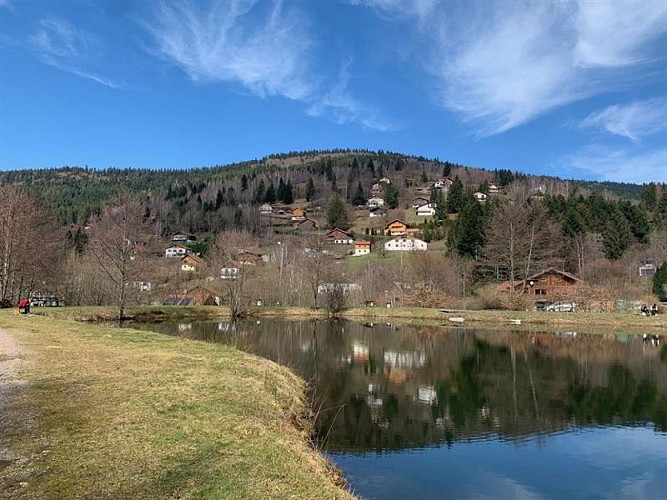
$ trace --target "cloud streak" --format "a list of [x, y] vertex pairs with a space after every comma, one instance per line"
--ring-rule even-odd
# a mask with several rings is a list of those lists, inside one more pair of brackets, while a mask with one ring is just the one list
[[370, 110], [351, 95], [348, 89], [349, 77], [349, 68], [351, 64], [351, 59], [343, 65], [340, 71], [337, 84], [330, 90], [319, 98], [308, 108], [307, 113], [311, 116], [315, 117], [330, 114], [335, 122], [339, 124], [355, 123], [359, 123], [365, 127], [380, 131], [387, 131], [396, 130], [395, 126], [378, 118], [375, 113]]
[[356, 6], [368, 7], [374, 9], [379, 16], [389, 20], [399, 21], [416, 19], [420, 24], [426, 21], [433, 14], [440, 3], [440, 0], [348, 0], [349, 4]]
[[256, 1], [242, 0], [212, 2], [209, 10], [188, 2], [162, 3], [154, 23], [147, 26], [156, 44], [158, 54], [183, 69], [192, 80], [206, 82], [230, 82], [239, 84], [257, 96], [280, 96], [295, 100], [304, 99], [314, 91], [304, 69], [307, 64], [311, 42], [305, 34], [304, 21], [293, 11], [286, 11], [281, 2], [276, 2], [266, 11], [261, 10]]
[[561, 163], [578, 172], [598, 177], [602, 180], [633, 183], [660, 182], [667, 182], [667, 148], [658, 148], [649, 150], [623, 149], [613, 149], [597, 145], [589, 146], [574, 154], [566, 157]]
[[125, 86], [88, 68], [95, 66], [101, 57], [100, 44], [96, 37], [89, 33], [76, 28], [71, 22], [61, 19], [44, 19], [39, 24], [39, 28], [29, 39], [30, 45], [45, 63], [58, 69], [98, 83], [105, 86], [116, 89], [121, 89]]
[[402, 2], [395, 0], [349, 0], [351, 4], [374, 7], [381, 15], [405, 20], [420, 19], [419, 23], [409, 23], [408, 28], [417, 33], [421, 43], [413, 52], [414, 59], [421, 62], [428, 73], [434, 77], [438, 93], [435, 100], [444, 108], [455, 111], [482, 136], [498, 134], [526, 123], [554, 109], [632, 83], [633, 74], [626, 69], [639, 65], [650, 65], [662, 57], [653, 44], [667, 33], [667, 4], [663, 2], [620, 2], [558, 1], [549, 2], [521, 0], [516, 1]]
[[304, 15], [295, 10], [288, 10], [281, 1], [273, 1], [269, 7], [255, 0], [212, 1], [205, 9], [202, 5], [188, 2], [165, 2], [161, 4], [154, 22], [145, 24], [155, 43], [155, 53], [165, 60], [179, 67], [194, 81], [205, 83], [234, 83], [259, 98], [282, 97], [306, 104], [306, 114], [317, 117], [326, 116], [338, 124], [359, 123], [366, 127], [381, 131], [388, 130], [389, 126], [377, 118], [352, 95], [348, 87], [350, 63], [344, 64], [336, 84], [327, 90], [311, 75], [316, 74], [314, 57], [315, 43], [309, 34], [309, 24]]
[[591, 114], [582, 121], [581, 127], [585, 129], [601, 130], [611, 134], [627, 138], [635, 143], [639, 143], [643, 137], [667, 130], [667, 97], [632, 102], [624, 105], [612, 105], [598, 112]]

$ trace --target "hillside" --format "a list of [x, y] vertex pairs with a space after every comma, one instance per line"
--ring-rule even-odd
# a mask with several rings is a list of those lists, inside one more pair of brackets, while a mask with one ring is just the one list
[[[350, 200], [360, 181], [367, 192], [374, 181], [386, 174], [400, 190], [415, 186], [424, 180], [433, 181], [443, 177], [459, 177], [465, 186], [477, 188], [486, 181], [504, 187], [513, 182], [521, 182], [528, 190], [542, 187], [546, 195], [563, 195], [599, 193], [606, 198], [612, 197], [637, 201], [641, 198], [642, 186], [622, 183], [585, 181], [533, 176], [507, 170], [485, 170], [438, 160], [380, 151], [333, 150], [284, 153], [236, 164], [184, 170], [109, 169], [95, 169], [67, 166], [54, 169], [31, 169], [0, 172], [0, 185], [18, 185], [30, 190], [31, 195], [63, 224], [75, 223], [82, 224], [93, 214], [125, 190], [139, 197], [164, 215], [164, 202], [169, 201], [183, 215], [187, 214], [190, 226], [182, 229], [193, 231], [221, 229], [196, 222], [211, 212], [240, 205], [258, 204], [264, 201], [255, 196], [262, 180], [267, 190], [272, 180], [275, 188], [282, 178], [285, 183], [290, 183], [294, 199], [305, 199], [308, 180], [313, 179], [319, 202], [327, 202], [334, 189]], [[182, 217], [166, 217], [167, 226], [181, 225]], [[406, 202], [410, 195], [404, 190], [399, 197]]]

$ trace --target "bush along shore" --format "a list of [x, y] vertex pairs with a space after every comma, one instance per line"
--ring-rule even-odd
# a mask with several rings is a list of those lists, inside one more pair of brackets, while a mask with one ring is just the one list
[[[351, 498], [335, 469], [310, 444], [311, 423], [305, 383], [286, 368], [226, 346], [188, 341], [148, 332], [36, 315], [14, 316], [11, 311], [0, 311], [0, 335], [17, 340], [22, 349], [22, 359], [12, 391], [5, 391], [0, 416], [0, 497], [37, 499], [52, 498]], [[57, 310], [59, 316], [88, 316], [83, 310]]]

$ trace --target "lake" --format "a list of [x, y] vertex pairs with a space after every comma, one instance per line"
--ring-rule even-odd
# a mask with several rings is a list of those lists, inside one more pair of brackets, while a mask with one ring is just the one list
[[229, 344], [286, 365], [310, 382], [314, 396], [318, 445], [344, 473], [356, 495], [370, 499], [423, 498], [519, 498], [654, 499], [667, 497], [667, 350], [662, 339], [647, 339], [618, 332], [598, 335], [571, 331], [535, 331], [487, 330], [445, 326], [431, 327], [347, 322], [263, 320], [259, 322], [157, 324], [136, 326], [186, 338]]

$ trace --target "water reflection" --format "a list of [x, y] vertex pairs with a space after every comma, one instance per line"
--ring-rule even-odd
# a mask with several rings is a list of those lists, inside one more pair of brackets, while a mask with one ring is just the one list
[[328, 451], [376, 452], [493, 439], [521, 442], [586, 426], [607, 425], [651, 425], [661, 432], [667, 429], [667, 369], [665, 347], [653, 342], [646, 342], [639, 336], [577, 334], [573, 332], [528, 332], [490, 331], [456, 328], [399, 326], [382, 324], [320, 321], [296, 322], [263, 321], [263, 322], [168, 324], [149, 326], [164, 332], [189, 338], [229, 344], [290, 366], [312, 383], [319, 410], [318, 433]]
[[485, 331], [452, 327], [422, 327], [318, 321], [298, 322], [264, 321], [260, 322], [171, 324], [151, 325], [147, 328], [193, 339], [230, 344], [287, 365], [311, 382], [317, 400], [318, 418], [316, 424], [322, 448], [345, 473], [356, 493], [364, 498], [614, 498], [653, 499], [663, 497], [667, 487], [667, 352], [663, 340], [615, 332], [604, 335], [570, 331], [548, 332]]

